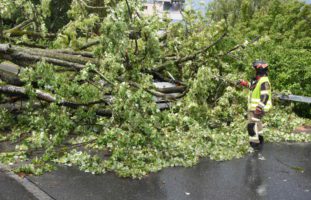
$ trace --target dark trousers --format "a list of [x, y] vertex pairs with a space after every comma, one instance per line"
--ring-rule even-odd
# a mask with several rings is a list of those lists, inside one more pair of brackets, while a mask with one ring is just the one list
[[260, 136], [262, 137], [263, 131], [262, 119], [264, 115], [265, 114], [259, 115], [257, 115], [253, 112], [255, 111], [248, 111], [248, 121], [247, 128], [249, 136], [249, 141], [252, 142], [256, 143], [260, 143], [259, 135]]

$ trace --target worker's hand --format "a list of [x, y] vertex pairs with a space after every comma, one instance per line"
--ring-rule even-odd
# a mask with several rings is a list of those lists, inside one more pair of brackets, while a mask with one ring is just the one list
[[249, 87], [249, 83], [247, 81], [243, 80], [239, 80], [237, 83], [237, 85], [245, 87]]
[[263, 110], [261, 107], [257, 106], [254, 112], [254, 114], [258, 116], [262, 116], [264, 111]]

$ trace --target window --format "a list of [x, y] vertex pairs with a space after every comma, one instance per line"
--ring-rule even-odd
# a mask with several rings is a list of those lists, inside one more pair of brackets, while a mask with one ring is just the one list
[[170, 2], [164, 2], [163, 9], [165, 11], [167, 11], [171, 9], [172, 5]]

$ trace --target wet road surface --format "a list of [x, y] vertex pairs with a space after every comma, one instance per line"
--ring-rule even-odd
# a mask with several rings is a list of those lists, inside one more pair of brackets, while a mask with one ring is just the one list
[[36, 198], [22, 186], [16, 181], [8, 176], [2, 171], [0, 169], [0, 200], [36, 200]]
[[262, 152], [248, 155], [243, 158], [229, 161], [217, 162], [204, 159], [196, 166], [189, 168], [169, 168], [156, 173], [151, 174], [141, 180], [135, 180], [119, 178], [112, 173], [97, 176], [81, 172], [77, 169], [64, 167], [55, 172], [49, 173], [39, 177], [28, 177], [36, 184], [47, 192], [54, 198], [58, 200], [102, 200], [106, 199], [121, 200], [183, 200], [228, 199], [233, 200], [254, 199], [311, 200], [311, 144], [266, 144]]

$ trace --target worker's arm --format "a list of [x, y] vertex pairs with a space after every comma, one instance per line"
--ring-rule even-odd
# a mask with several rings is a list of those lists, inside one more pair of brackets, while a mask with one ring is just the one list
[[255, 114], [262, 114], [263, 110], [267, 103], [269, 99], [269, 94], [270, 84], [267, 82], [263, 82], [265, 83], [262, 83], [260, 87], [261, 87], [260, 90], [260, 101], [257, 107], [255, 112], [257, 113]]

